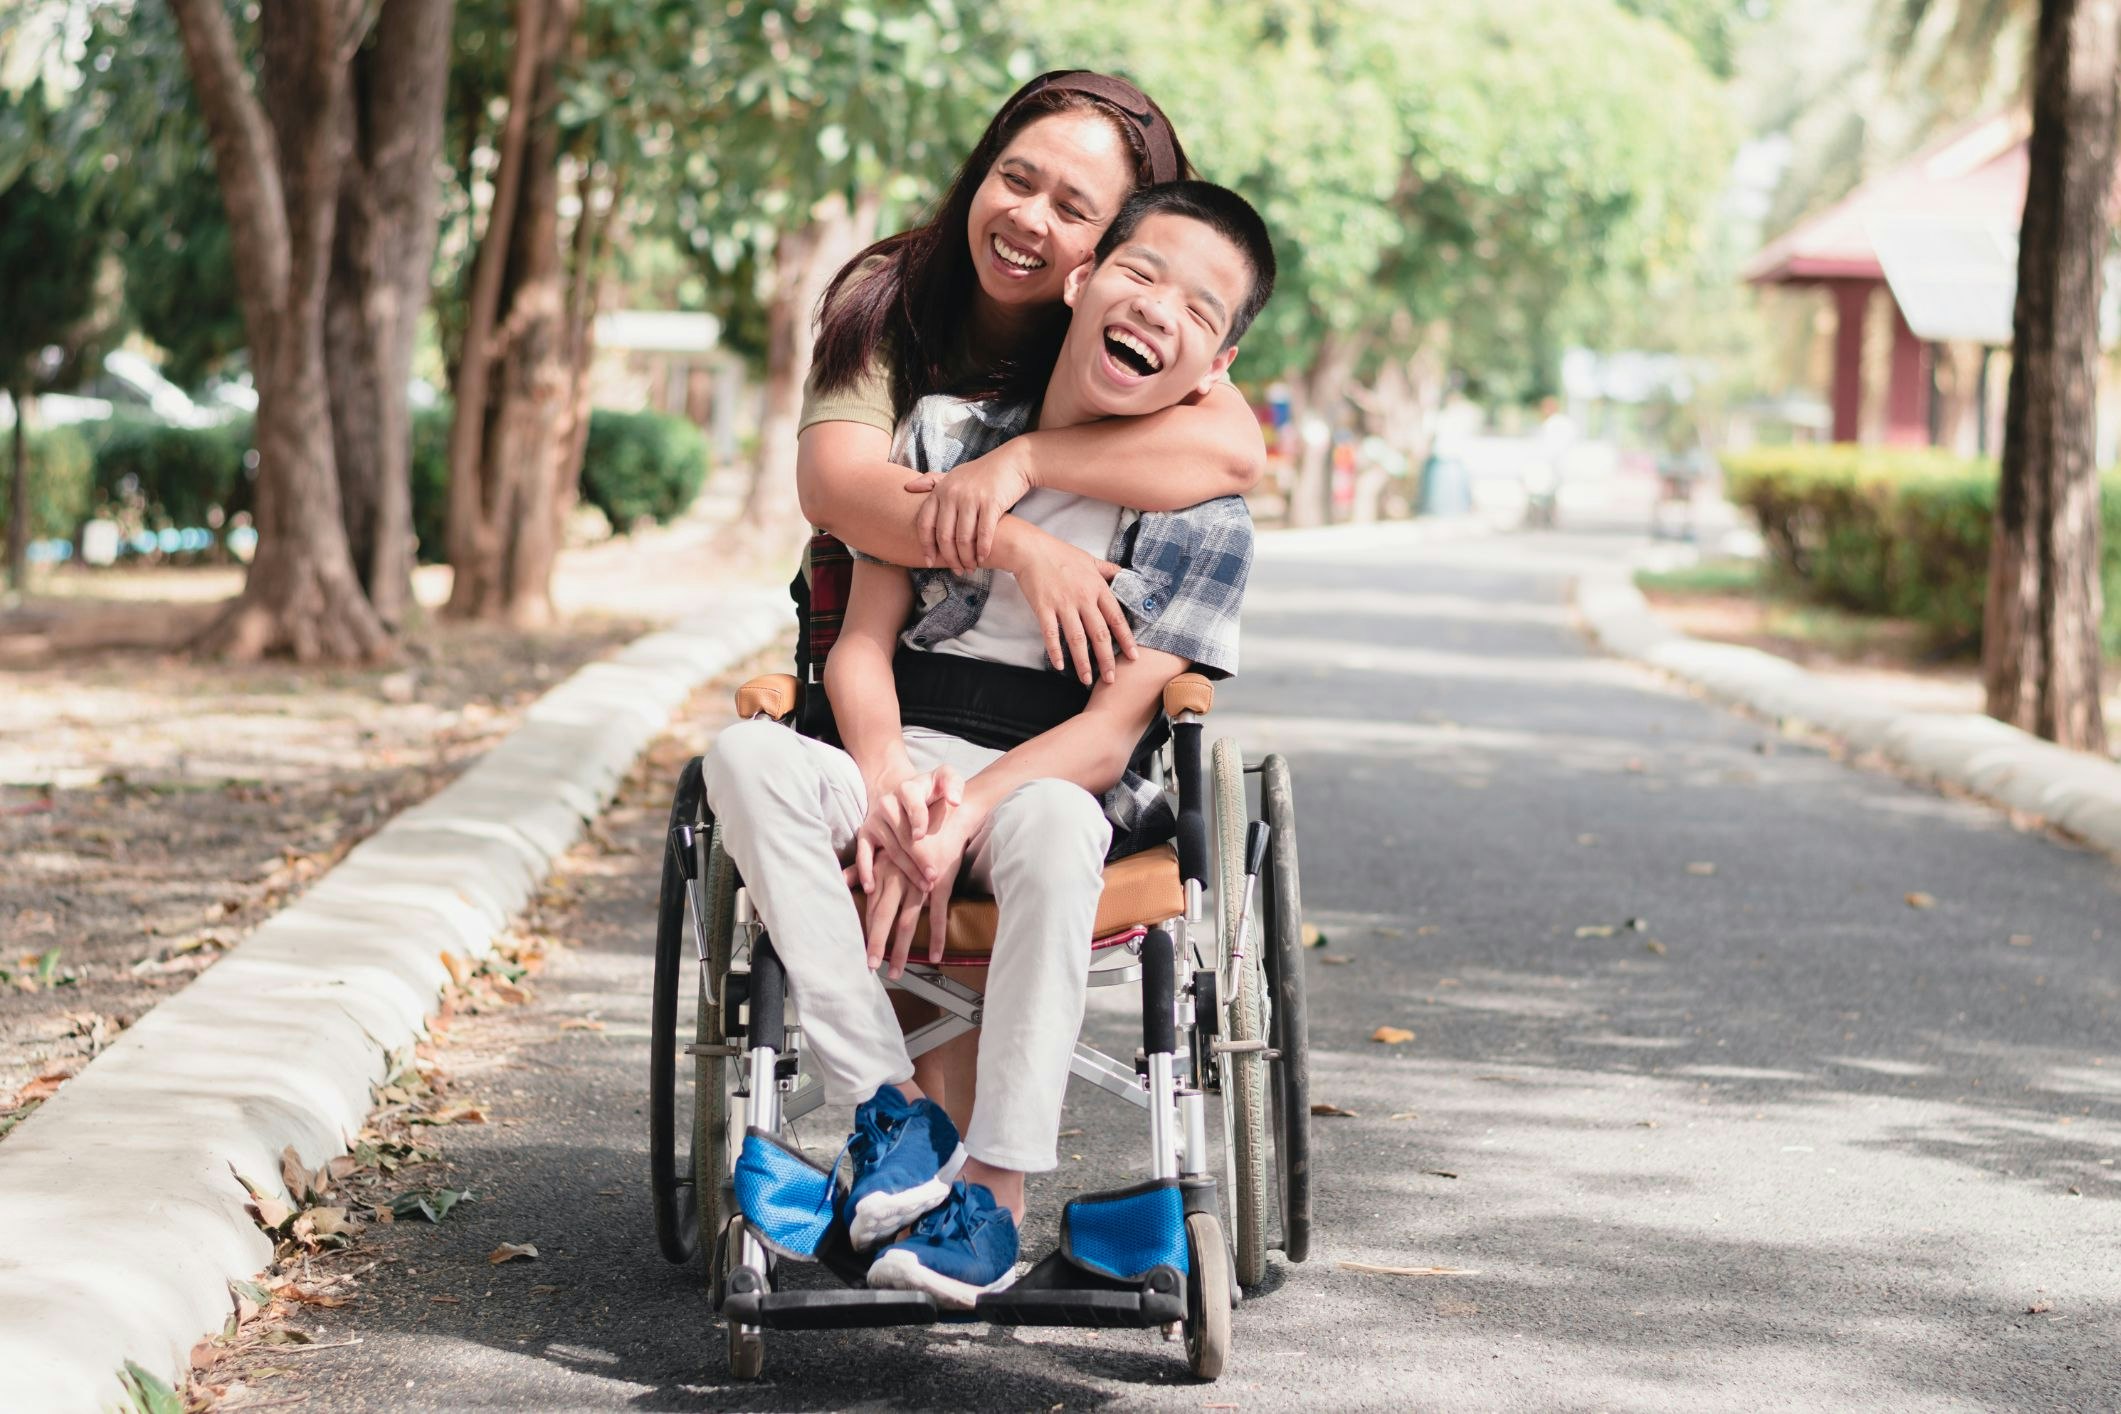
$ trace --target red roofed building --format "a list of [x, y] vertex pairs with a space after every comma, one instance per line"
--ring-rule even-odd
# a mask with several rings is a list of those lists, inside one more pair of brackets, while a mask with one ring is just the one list
[[[2028, 121], [2021, 115], [2005, 113], [1968, 126], [1862, 186], [1834, 206], [1799, 223], [1760, 251], [1743, 274], [1749, 284], [1817, 288], [1831, 295], [1837, 313], [1831, 395], [1833, 440], [1859, 441], [1865, 426], [1863, 364], [1866, 318], [1874, 295], [1883, 289], [1893, 325], [1882, 433], [1886, 443], [1925, 446], [1932, 441], [1933, 350], [1936, 344], [2009, 345], [2017, 234], [2026, 189]], [[1980, 385], [1988, 383], [1985, 356]]]

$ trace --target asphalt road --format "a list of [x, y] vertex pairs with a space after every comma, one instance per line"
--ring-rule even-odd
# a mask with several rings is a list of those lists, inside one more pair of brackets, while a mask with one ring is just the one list
[[[1279, 1267], [1236, 1315], [1233, 1360], [1213, 1387], [1188, 1381], [1181, 1351], [1144, 1334], [962, 1330], [770, 1335], [764, 1381], [730, 1383], [698, 1273], [666, 1266], [653, 1251], [645, 1193], [645, 1018], [658, 819], [622, 808], [604, 826], [618, 851], [577, 866], [571, 940], [528, 1009], [474, 1031], [449, 1060], [498, 1122], [449, 1134], [458, 1177], [479, 1195], [440, 1226], [379, 1229], [372, 1245], [397, 1261], [366, 1278], [361, 1302], [312, 1323], [341, 1346], [291, 1358], [284, 1388], [325, 1408], [1172, 1409], [2113, 1409], [2121, 1406], [2121, 965], [2121, 872], [2114, 864], [1702, 702], [1584, 645], [1565, 607], [1573, 569], [1622, 547], [1594, 536], [1511, 537], [1426, 547], [1374, 535], [1283, 546], [1260, 565], [1248, 609], [1244, 677], [1223, 692], [1217, 728], [1293, 758], [1307, 905], [1329, 942], [1310, 959], [1314, 1096], [1357, 1113], [1315, 1121], [1318, 1237], [1307, 1265]], [[1035, 1245], [1068, 1190], [1139, 1171], [1142, 1129], [1135, 1112], [1078, 1089], [1061, 1171], [1033, 1186]], [[1469, 1269], [1473, 1275], [1416, 1279], [1350, 1272], [1340, 1261]], [[1096, 996], [1091, 1030], [1131, 1048], [1124, 1002]], [[537, 1243], [538, 1262], [487, 1265], [501, 1241]], [[1417, 1035], [1393, 1048], [1368, 1039], [1387, 1022]], [[564, 1017], [601, 1017], [605, 1032], [558, 1029]], [[829, 1149], [839, 1135], [817, 1121], [805, 1138]]]

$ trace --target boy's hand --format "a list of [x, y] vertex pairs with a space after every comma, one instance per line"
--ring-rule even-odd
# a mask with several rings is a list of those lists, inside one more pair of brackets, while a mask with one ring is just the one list
[[964, 786], [960, 776], [945, 764], [927, 772], [918, 772], [876, 782], [871, 785], [868, 810], [856, 836], [855, 877], [866, 893], [874, 894], [878, 858], [890, 859], [906, 877], [927, 886], [926, 874], [933, 872], [916, 859], [914, 849], [962, 803]]
[[889, 960], [886, 975], [894, 981], [903, 974], [923, 907], [929, 909], [929, 963], [939, 962], [946, 946], [948, 907], [970, 834], [964, 823], [966, 813], [959, 810], [911, 851], [910, 868], [901, 865], [898, 853], [875, 860], [873, 871], [877, 886], [868, 895], [868, 916], [865, 921], [869, 967], [874, 971]]
[[1047, 660], [1054, 669], [1067, 672], [1072, 658], [1076, 677], [1086, 686], [1115, 679], [1115, 651], [1132, 662], [1138, 654], [1124, 609], [1111, 591], [1109, 581], [1120, 571], [1116, 564], [1095, 558], [1074, 546], [1043, 533], [1025, 537], [1025, 549], [1010, 570], [1041, 628]]
[[926, 474], [913, 477], [903, 489], [928, 495], [916, 516], [916, 531], [928, 563], [939, 564], [960, 575], [990, 566], [997, 524], [1032, 487], [1007, 445], [964, 464], [946, 476]]

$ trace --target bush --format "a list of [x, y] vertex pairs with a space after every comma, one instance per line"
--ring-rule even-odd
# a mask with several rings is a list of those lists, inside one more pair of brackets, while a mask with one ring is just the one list
[[135, 511], [147, 527], [201, 527], [213, 524], [215, 509], [229, 515], [249, 505], [251, 485], [244, 465], [251, 446], [251, 424], [247, 418], [204, 428], [183, 427], [136, 415], [123, 415], [81, 425], [92, 449], [94, 494], [100, 509], [112, 512]]
[[602, 510], [616, 532], [623, 533], [643, 516], [666, 523], [689, 507], [703, 486], [708, 464], [707, 442], [698, 427], [685, 418], [651, 412], [627, 413], [593, 410], [581, 480], [582, 498]]
[[[1928, 450], [1898, 450], [1839, 444], [1764, 448], [1724, 455], [1727, 495], [1754, 514], [1768, 548], [1773, 578], [1814, 598], [1852, 610], [1916, 619], [1944, 643], [1978, 645], [1983, 616], [1989, 553], [1998, 481], [1995, 464]], [[2121, 475], [2108, 474], [2102, 500], [2105, 635], [2110, 651], [2121, 651]]]
[[[75, 428], [62, 426], [29, 433], [27, 440], [29, 491], [29, 530], [31, 539], [73, 539], [92, 502], [91, 459], [87, 443]], [[0, 541], [4, 541], [9, 516], [14, 462], [13, 430], [0, 433]]]
[[[665, 523], [684, 511], [696, 497], [707, 474], [708, 454], [704, 435], [687, 419], [650, 412], [625, 413], [593, 408], [580, 488], [582, 499], [602, 511], [616, 532], [624, 534], [641, 516]], [[443, 561], [449, 477], [448, 445], [454, 410], [446, 402], [414, 412], [411, 467], [412, 519], [422, 561]]]

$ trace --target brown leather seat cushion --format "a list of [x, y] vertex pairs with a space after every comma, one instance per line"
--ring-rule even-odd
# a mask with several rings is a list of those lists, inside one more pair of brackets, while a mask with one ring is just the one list
[[[1167, 843], [1108, 864], [1104, 872], [1104, 886], [1091, 936], [1084, 940], [1086, 951], [1094, 939], [1109, 936], [1136, 925], [1160, 923], [1184, 912], [1185, 898], [1175, 847]], [[985, 959], [992, 954], [998, 914], [997, 902], [986, 896], [955, 897], [950, 903], [945, 959], [952, 961]], [[917, 960], [926, 958], [926, 909], [910, 955]], [[852, 892], [859, 914], [866, 902], [858, 887]]]

